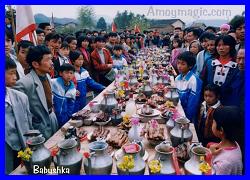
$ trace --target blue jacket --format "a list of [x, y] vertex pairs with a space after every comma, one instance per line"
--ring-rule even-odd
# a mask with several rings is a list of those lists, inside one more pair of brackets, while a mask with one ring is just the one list
[[219, 86], [220, 86], [220, 99], [223, 106], [234, 106], [232, 105], [239, 106], [240, 104], [239, 89], [241, 85], [242, 79], [241, 74], [236, 63], [232, 61], [231, 60], [230, 64], [225, 65], [229, 69], [228, 73], [225, 73], [226, 78], [224, 82], [225, 83], [220, 84], [222, 81], [220, 77], [215, 78], [216, 70], [217, 66], [219, 69], [221, 66], [220, 62], [217, 59], [213, 60], [210, 59], [207, 64], [204, 75], [204, 85], [211, 84], [215, 84]]
[[182, 77], [184, 76], [181, 74], [176, 77], [175, 81], [176, 87], [178, 90], [179, 95], [181, 103], [182, 106], [186, 116], [189, 120], [197, 126], [197, 111], [199, 107], [200, 98], [202, 86], [202, 82], [199, 78], [199, 77], [195, 75], [192, 71], [189, 71], [186, 76]]
[[77, 89], [80, 93], [80, 96], [77, 96], [76, 99], [75, 105], [74, 112], [76, 112], [80, 110], [85, 107], [86, 103], [87, 86], [91, 88], [91, 89], [95, 91], [100, 92], [106, 87], [94, 81], [89, 75], [88, 71], [81, 67], [80, 70], [80, 72], [75, 72], [75, 77], [77, 81]]
[[69, 120], [73, 113], [75, 104], [76, 90], [73, 82], [70, 82], [70, 85], [68, 90], [66, 92], [66, 90], [63, 79], [60, 77], [59, 77], [55, 79], [52, 79], [52, 85], [53, 101], [55, 112], [58, 122], [60, 128], [62, 126]]
[[212, 58], [212, 55], [208, 52], [209, 51], [204, 50], [200, 51], [197, 55], [196, 60], [196, 64], [194, 70], [195, 73], [199, 78], [203, 69], [204, 65], [206, 65], [207, 61]]
[[115, 69], [119, 70], [123, 69], [125, 62], [127, 64], [126, 60], [122, 54], [120, 57], [118, 57], [115, 55], [112, 56], [113, 64], [113, 68], [117, 68]]

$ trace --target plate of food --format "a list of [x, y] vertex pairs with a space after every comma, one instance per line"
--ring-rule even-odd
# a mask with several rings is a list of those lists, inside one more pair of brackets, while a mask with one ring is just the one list
[[153, 94], [150, 99], [151, 99], [151, 101], [155, 102], [157, 104], [161, 105], [165, 103], [165, 101], [164, 97], [162, 97], [156, 94]]
[[89, 117], [91, 112], [92, 111], [85, 109], [83, 109], [73, 114], [71, 118], [73, 120], [84, 120], [84, 119]]
[[171, 111], [167, 109], [168, 110], [166, 110], [160, 114], [160, 118], [161, 117], [164, 119], [168, 120], [172, 117], [174, 113]]
[[109, 117], [109, 115], [107, 113], [101, 112], [97, 114], [96, 117], [93, 118], [94, 123], [98, 125], [103, 126], [107, 124], [111, 121], [111, 117]]
[[145, 136], [145, 137], [152, 146], [155, 146], [159, 144], [164, 141], [165, 141], [164, 128], [158, 124], [159, 123], [155, 120], [152, 120], [145, 124], [141, 133], [141, 134]]
[[90, 141], [95, 141], [99, 139], [105, 139], [105, 140], [109, 138], [110, 136], [110, 130], [105, 128], [97, 127], [99, 128], [94, 129], [94, 130], [87, 134], [87, 139]]
[[[114, 153], [114, 156], [117, 161], [125, 155], [124, 150], [123, 152], [122, 148], [118, 150]], [[144, 156], [142, 157], [145, 162], [148, 158], [149, 156], [149, 153], [145, 150]]]
[[114, 148], [120, 149], [118, 148], [120, 148], [125, 144], [129, 142], [128, 136], [126, 132], [124, 130], [120, 130], [120, 128], [118, 131], [111, 133], [108, 139], [107, 138], [107, 143]]
[[142, 105], [144, 106], [140, 109], [139, 110], [138, 114], [141, 116], [148, 117], [154, 117], [160, 115], [160, 111], [156, 110], [158, 109], [153, 109], [148, 105]]

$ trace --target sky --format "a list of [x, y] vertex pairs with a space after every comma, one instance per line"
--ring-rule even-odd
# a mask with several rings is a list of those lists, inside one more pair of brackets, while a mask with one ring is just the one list
[[[104, 16], [105, 19], [107, 19], [107, 22], [112, 20], [114, 18], [118, 11], [122, 12], [126, 10], [130, 11], [137, 14], [144, 14], [147, 18], [152, 19], [175, 19], [175, 18], [183, 20], [185, 22], [190, 22], [201, 19], [209, 20], [210, 19], [217, 19], [230, 20], [233, 16], [241, 14], [245, 9], [245, 5], [194, 5], [162, 5], [92, 5], [94, 11], [97, 16]], [[80, 5], [66, 5], [68, 6], [62, 5], [33, 5], [32, 8], [34, 14], [41, 13], [47, 16], [51, 17], [52, 11], [54, 16], [61, 18], [65, 17], [70, 18], [77, 18], [77, 11]]]

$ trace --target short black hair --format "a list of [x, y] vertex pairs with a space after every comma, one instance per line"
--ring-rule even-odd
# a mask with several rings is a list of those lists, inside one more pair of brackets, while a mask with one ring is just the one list
[[117, 33], [113, 32], [110, 32], [109, 35], [109, 37], [117, 37]]
[[26, 60], [27, 62], [30, 66], [30, 67], [34, 67], [32, 66], [32, 62], [35, 62], [33, 61], [40, 63], [43, 58], [43, 56], [47, 54], [51, 54], [51, 52], [49, 48], [47, 46], [43, 45], [37, 45], [39, 46], [34, 46], [30, 47], [28, 52]]
[[74, 66], [68, 63], [65, 63], [61, 65], [59, 69], [59, 72], [70, 71], [71, 71], [75, 72], [75, 70]]
[[215, 34], [216, 32], [216, 28], [212, 26], [209, 26], [205, 28], [205, 31], [209, 30], [209, 29], [213, 31]]
[[108, 40], [109, 36], [110, 35], [106, 34], [103, 36], [105, 42]]
[[227, 34], [231, 33], [235, 33], [235, 30], [234, 29], [230, 29]]
[[183, 41], [182, 40], [178, 38], [174, 38], [172, 42], [173, 44], [174, 41], [178, 43], [178, 47], [181, 48], [182, 46]]
[[60, 49], [64, 49], [62, 48], [66, 49], [70, 47], [69, 46], [68, 42], [64, 41], [63, 41], [61, 46]]
[[134, 35], [130, 35], [130, 39], [132, 40], [133, 38], [135, 41], [135, 36]]
[[231, 25], [234, 30], [235, 28], [235, 30], [243, 24], [245, 24], [245, 17], [238, 15], [234, 16], [234, 17], [230, 22], [229, 24]]
[[8, 39], [10, 39], [13, 43], [14, 39], [13, 34], [7, 29], [5, 27], [5, 34], [7, 38]]
[[208, 84], [206, 87], [205, 85], [204, 92], [206, 91], [210, 91], [212, 92], [216, 95], [217, 99], [220, 95], [220, 87], [214, 84]]
[[194, 67], [194, 66], [196, 63], [196, 59], [194, 54], [188, 51], [186, 51], [182, 53], [177, 57], [177, 60], [185, 61], [189, 67]]
[[46, 22], [45, 23], [41, 23], [38, 25], [38, 29], [39, 28], [44, 30], [46, 27], [46, 26], [50, 26], [50, 23]]
[[182, 30], [182, 28], [180, 27], [175, 27], [174, 30], [179, 30], [177, 29]]
[[193, 28], [191, 27], [186, 27], [183, 31], [187, 33], [188, 32]]
[[69, 59], [73, 62], [75, 62], [75, 60], [77, 60], [80, 56], [81, 55], [82, 55], [80, 51], [76, 50], [77, 51], [70, 51], [69, 55]]
[[86, 31], [86, 35], [90, 34], [91, 35], [92, 35], [92, 31], [88, 30]]
[[82, 47], [82, 42], [86, 40], [89, 42], [90, 42], [90, 38], [88, 36], [84, 35], [77, 38], [77, 47], [80, 48]]
[[53, 39], [58, 40], [61, 38], [62, 40], [62, 37], [57, 33], [53, 33], [55, 32], [51, 33], [50, 33], [45, 36], [45, 41], [47, 42]]
[[114, 50], [123, 50], [123, 49], [122, 45], [115, 45], [113, 49]]
[[187, 31], [188, 33], [193, 32], [193, 35], [197, 37], [198, 39], [199, 37], [202, 32], [202, 30], [198, 28], [192, 28]]
[[216, 108], [213, 114], [213, 118], [216, 122], [217, 126], [217, 130], [223, 130], [225, 134], [226, 139], [230, 140], [231, 141], [235, 141], [239, 135], [238, 133], [240, 129], [239, 128], [241, 114], [240, 116], [240, 110], [238, 107], [234, 106], [222, 106], [224, 107], [220, 107]]
[[213, 38], [214, 40], [215, 36], [213, 33], [207, 32], [203, 32], [199, 38], [199, 41], [202, 43], [205, 39], [209, 39]]
[[36, 34], [39, 34], [44, 33], [45, 34], [44, 30], [40, 28], [37, 28], [36, 30]]
[[74, 36], [68, 35], [70, 36], [66, 36], [64, 40], [65, 41], [69, 43], [70, 44], [73, 40], [77, 40], [75, 36]]
[[20, 40], [22, 41], [18, 42], [17, 46], [18, 50], [19, 53], [21, 47], [24, 48], [28, 48], [32, 46], [34, 46], [33, 42], [26, 40]]
[[97, 43], [95, 41], [96, 37], [92, 36], [90, 37], [89, 38], [90, 42], [89, 40], [90, 43], [89, 44]]
[[83, 35], [84, 33], [82, 30], [78, 30], [80, 31], [75, 32], [75, 37], [78, 38], [78, 37]]
[[105, 42], [105, 40], [103, 36], [97, 36], [95, 39], [95, 43], [98, 42]]
[[5, 57], [5, 70], [16, 69], [17, 67], [16, 63], [14, 62], [15, 61], [10, 58], [11, 57], [5, 56]]
[[46, 22], [45, 23], [41, 23], [38, 25], [38, 29], [39, 28], [43, 30], [47, 27], [45, 26], [50, 26], [50, 23]]
[[[215, 45], [216, 48], [218, 44], [221, 40], [222, 40], [224, 44], [230, 46], [230, 56], [231, 58], [235, 58], [236, 54], [236, 48], [235, 50], [236, 41], [232, 36], [228, 35], [223, 35], [219, 36], [216, 40]], [[216, 52], [218, 56], [218, 52], [216, 50]]]

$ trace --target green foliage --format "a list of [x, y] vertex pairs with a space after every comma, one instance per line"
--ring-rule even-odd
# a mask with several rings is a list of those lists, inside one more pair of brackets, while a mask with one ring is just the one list
[[136, 17], [134, 17], [130, 23], [130, 27], [129, 25], [130, 29], [131, 29], [135, 27], [135, 25], [139, 26], [139, 27], [142, 33], [142, 31], [148, 29], [150, 25], [149, 20], [147, 18], [146, 19], [144, 15], [136, 15]]
[[148, 28], [149, 26], [149, 22], [147, 18], [143, 15], [135, 14], [131, 12], [128, 13], [128, 12], [126, 9], [123, 13], [117, 12], [116, 16], [114, 20], [114, 21], [116, 24], [118, 29], [120, 30], [130, 28], [130, 29], [134, 28], [135, 25], [138, 25], [140, 27], [141, 31]]
[[92, 7], [90, 6], [81, 6], [78, 10], [78, 18], [80, 25], [79, 23], [79, 28], [87, 28], [89, 29], [94, 28], [95, 24], [95, 20], [94, 19], [95, 13]]
[[70, 26], [68, 27], [60, 26], [56, 28], [56, 30], [58, 33], [67, 34], [71, 34], [76, 32], [78, 30], [74, 27]]
[[96, 28], [102, 30], [100, 29], [106, 30], [107, 29], [107, 25], [105, 20], [102, 16], [101, 19], [100, 17], [97, 23]]

